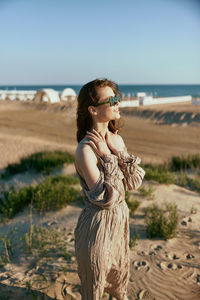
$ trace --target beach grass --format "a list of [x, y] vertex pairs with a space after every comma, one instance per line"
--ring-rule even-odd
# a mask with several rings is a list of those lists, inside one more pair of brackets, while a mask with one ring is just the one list
[[35, 153], [29, 156], [22, 158], [19, 163], [10, 164], [6, 167], [4, 173], [0, 176], [3, 178], [7, 178], [11, 176], [19, 173], [23, 173], [27, 171], [34, 170], [37, 172], [41, 172], [45, 174], [49, 175], [51, 171], [55, 168], [59, 168], [65, 163], [69, 164], [74, 162], [74, 156], [71, 154], [67, 152], [57, 151], [48, 151], [46, 152], [41, 152]]
[[163, 208], [154, 203], [150, 206], [149, 206], [145, 209], [145, 213], [146, 233], [148, 238], [162, 238], [166, 240], [167, 240], [176, 236], [176, 231], [178, 223], [179, 218], [177, 210], [177, 205], [174, 203], [165, 203], [165, 207]]
[[[175, 184], [195, 190], [199, 192], [200, 190], [200, 172], [199, 174], [200, 166], [200, 154], [191, 154], [187, 156], [183, 157], [184, 156], [178, 157], [172, 157], [167, 163], [155, 165], [151, 164], [145, 164], [141, 165], [144, 169], [146, 173], [144, 178], [147, 180], [153, 180], [159, 183], [168, 184]], [[193, 173], [195, 175], [192, 179], [189, 173]]]
[[59, 175], [55, 176], [50, 176], [43, 182], [37, 185], [32, 185], [18, 189], [14, 189], [12, 186], [8, 191], [1, 193], [0, 198], [0, 215], [4, 218], [9, 219], [13, 217], [19, 212], [23, 210], [26, 206], [33, 202], [33, 208], [42, 213], [52, 210], [57, 210], [74, 201], [80, 192], [75, 187], [79, 182], [77, 178], [71, 175], [66, 176]]
[[130, 212], [132, 216], [133, 216], [138, 207], [139, 207], [140, 203], [138, 200], [133, 198], [127, 190], [125, 193], [125, 200], [128, 206]]

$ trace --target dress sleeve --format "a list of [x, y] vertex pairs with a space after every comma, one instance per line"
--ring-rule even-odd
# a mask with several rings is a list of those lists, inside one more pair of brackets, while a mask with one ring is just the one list
[[122, 150], [124, 151], [120, 151], [116, 154], [118, 158], [118, 163], [120, 168], [123, 173], [124, 177], [123, 181], [124, 181], [125, 190], [131, 190], [138, 189], [141, 184], [142, 184], [142, 180], [145, 174], [145, 172], [142, 168], [137, 165], [140, 164], [141, 160], [140, 158], [131, 154], [131, 155], [127, 152], [127, 148], [126, 147]]
[[[105, 155], [101, 158], [104, 171], [100, 171], [100, 175], [94, 187], [90, 190], [86, 189], [84, 191], [85, 196], [86, 196], [90, 203], [91, 203], [105, 209], [109, 209], [113, 207], [120, 196], [120, 193], [114, 185], [114, 180], [112, 179], [117, 177], [115, 176], [119, 176], [118, 167], [118, 160], [116, 156], [112, 154], [108, 154], [110, 155]], [[121, 180], [123, 178], [123, 174], [122, 176]]]

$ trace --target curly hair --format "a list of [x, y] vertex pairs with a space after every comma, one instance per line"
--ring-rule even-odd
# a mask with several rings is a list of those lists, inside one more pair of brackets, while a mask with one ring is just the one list
[[[121, 99], [121, 94], [119, 90], [118, 85], [113, 81], [109, 80], [105, 78], [106, 79], [96, 79], [90, 82], [89, 82], [82, 87], [79, 93], [77, 100], [78, 100], [77, 115], [77, 141], [79, 142], [83, 139], [86, 134], [86, 130], [87, 131], [91, 130], [93, 123], [92, 117], [91, 116], [88, 110], [88, 106], [96, 104], [99, 100], [98, 94], [97, 92], [98, 88], [107, 86], [111, 88], [115, 94], [116, 95], [118, 94]], [[113, 133], [117, 130], [119, 130], [119, 124], [117, 125], [115, 120], [110, 120], [108, 125], [108, 129]]]

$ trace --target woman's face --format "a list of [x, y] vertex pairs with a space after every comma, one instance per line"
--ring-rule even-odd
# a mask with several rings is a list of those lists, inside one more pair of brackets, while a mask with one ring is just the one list
[[[97, 114], [98, 121], [103, 122], [107, 122], [107, 121], [120, 119], [119, 102], [117, 102], [114, 106], [110, 106], [110, 103], [100, 105], [100, 106], [95, 107]], [[97, 94], [98, 94], [99, 99], [98, 103], [104, 102], [108, 100], [108, 98], [115, 96], [114, 92], [111, 87], [108, 86], [104, 87], [98, 88]]]

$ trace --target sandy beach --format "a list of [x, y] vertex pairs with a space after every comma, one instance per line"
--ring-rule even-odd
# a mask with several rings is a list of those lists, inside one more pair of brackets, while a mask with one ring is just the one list
[[[154, 200], [149, 200], [138, 191], [132, 191], [130, 196], [139, 201], [140, 205], [134, 215], [130, 215], [130, 232], [132, 238], [135, 234], [139, 234], [136, 244], [130, 251], [130, 280], [128, 288], [128, 296], [130, 300], [142, 299], [149, 300], [200, 300], [200, 233], [199, 229], [200, 219], [200, 193], [174, 184], [160, 184], [156, 182], [144, 180], [143, 186], [151, 186], [153, 190]], [[121, 114], [124, 125], [120, 131], [129, 152], [139, 156], [143, 163], [165, 163], [173, 156], [178, 156], [199, 153], [200, 149], [200, 108], [189, 105], [175, 104], [177, 105], [158, 105], [154, 107], [127, 108], [121, 109]], [[46, 104], [47, 105], [35, 105], [31, 103], [7, 102], [0, 102], [0, 173], [3, 173], [5, 167], [10, 163], [19, 162], [21, 158], [40, 151], [55, 150], [67, 151], [73, 154], [77, 146], [76, 137], [76, 105], [63, 106]], [[37, 263], [32, 255], [18, 255], [16, 252], [10, 262], [0, 268], [0, 299], [68, 299], [81, 300], [80, 283], [77, 273], [77, 264], [74, 254], [70, 260], [58, 259], [49, 260], [41, 257]], [[168, 240], [147, 238], [145, 231], [144, 209], [153, 202], [162, 205], [167, 201], [177, 204], [179, 217], [176, 237]], [[74, 249], [74, 239], [73, 232], [79, 215], [82, 209], [81, 205], [71, 204], [55, 212], [49, 212], [42, 216], [35, 213], [32, 217], [33, 224], [43, 226], [48, 229], [52, 229], [60, 233], [69, 250], [73, 253]], [[15, 232], [15, 241], [29, 228], [30, 218], [30, 208], [26, 208], [7, 223], [0, 223], [0, 235], [5, 234], [17, 227], [19, 231]], [[20, 187], [38, 183], [44, 181], [45, 175], [28, 173], [15, 175], [8, 180], [0, 179], [1, 188], [6, 185]], [[72, 163], [60, 169], [60, 174], [76, 174]], [[105, 294], [104, 299], [110, 298]]]

